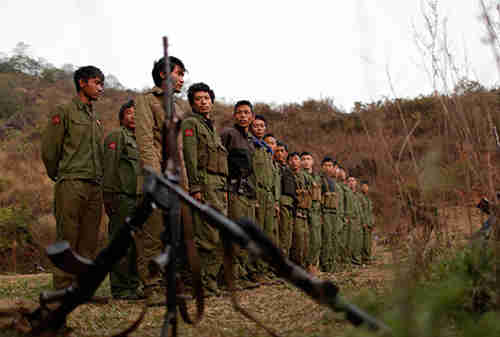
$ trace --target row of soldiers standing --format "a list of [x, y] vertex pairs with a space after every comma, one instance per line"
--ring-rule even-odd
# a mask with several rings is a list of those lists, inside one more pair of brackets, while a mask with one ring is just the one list
[[[214, 91], [203, 82], [190, 85], [187, 96], [192, 112], [184, 112], [176, 101], [173, 112], [180, 121], [178, 154], [182, 160], [181, 185], [194, 197], [236, 220], [242, 217], [252, 218], [293, 261], [312, 270], [334, 271], [342, 262], [360, 264], [369, 258], [373, 223], [370, 200], [357, 193], [354, 181], [348, 189], [342, 180], [342, 168], [336, 169], [336, 162], [327, 158], [322, 163], [322, 173], [317, 175], [312, 172], [312, 154], [288, 153], [286, 145], [266, 133], [267, 123], [264, 117], [256, 116], [249, 101], [239, 101], [234, 108], [234, 126], [218, 131], [213, 122]], [[75, 73], [76, 96], [71, 103], [57, 108], [51, 115], [42, 140], [42, 155], [49, 177], [55, 181], [55, 210], [58, 240], [67, 240], [75, 251], [84, 257], [93, 258], [97, 247], [97, 236], [103, 205], [110, 219], [109, 229], [111, 239], [126, 217], [134, 213], [142, 194], [143, 167], [149, 166], [159, 172], [161, 161], [161, 129], [165, 116], [163, 101], [167, 77], [164, 71], [164, 60], [160, 58], [151, 71], [155, 87], [122, 107], [119, 114], [120, 128], [111, 132], [104, 141], [102, 126], [92, 104], [103, 92], [104, 76], [100, 70], [91, 66], [79, 68]], [[147, 266], [150, 259], [162, 251], [161, 235], [164, 229], [161, 212], [157, 209], [135, 236], [136, 245], [129, 250], [129, 256], [116, 266], [111, 274], [111, 291], [115, 298], [141, 299], [140, 283], [146, 291], [158, 285], [149, 275]], [[194, 241], [200, 257], [203, 284], [207, 293], [218, 294], [221, 281], [222, 239], [217, 227], [201, 214], [195, 212], [191, 215], [194, 231]], [[266, 264], [254, 261], [243, 251], [237, 250], [234, 276], [241, 281], [255, 284], [272, 276], [272, 271]], [[185, 67], [181, 60], [170, 56], [170, 77], [173, 84], [173, 93], [179, 93], [184, 83]], [[67, 287], [75, 278], [60, 271], [54, 271], [54, 288]]]

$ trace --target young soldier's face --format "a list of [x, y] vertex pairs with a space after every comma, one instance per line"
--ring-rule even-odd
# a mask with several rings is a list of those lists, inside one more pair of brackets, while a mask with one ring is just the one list
[[135, 130], [135, 108], [133, 107], [129, 107], [131, 108], [126, 109], [123, 114], [122, 122], [121, 124], [126, 128], [130, 130]]
[[332, 162], [331, 161], [327, 161], [323, 163], [321, 167], [324, 174], [325, 174], [331, 177], [334, 175], [332, 175], [334, 168], [334, 166]]
[[274, 137], [270, 136], [269, 136], [265, 138], [264, 141], [271, 149], [273, 152], [274, 154], [276, 151], [276, 139]]
[[303, 155], [301, 159], [301, 164], [303, 169], [308, 169], [306, 170], [312, 169], [312, 168], [314, 164], [314, 160], [312, 156], [310, 155]]
[[253, 120], [252, 125], [252, 131], [254, 135], [258, 138], [262, 138], [266, 132], [266, 125], [264, 121], [259, 119], [255, 120]]
[[88, 99], [90, 101], [95, 101], [102, 95], [104, 88], [104, 81], [97, 77], [93, 77], [95, 78], [91, 78], [86, 81], [82, 79], [79, 80], [80, 89]]
[[293, 155], [289, 160], [289, 165], [291, 170], [295, 171], [299, 169], [300, 169], [301, 165], [301, 160], [299, 156], [297, 155]]
[[281, 162], [284, 163], [286, 162], [286, 159], [288, 155], [288, 153], [285, 148], [284, 146], [278, 146], [276, 147], [275, 158], [276, 160]]
[[356, 189], [356, 179], [352, 177], [349, 177], [348, 181], [347, 182], [348, 186], [352, 189], [351, 190], [355, 191]]
[[180, 93], [183, 85], [184, 83], [184, 77], [185, 73], [182, 69], [182, 68], [177, 65], [175, 65], [173, 70], [170, 75], [172, 80], [173, 85], [175, 93]]
[[194, 93], [193, 99], [193, 103], [192, 107], [194, 111], [201, 114], [206, 116], [207, 115], [211, 112], [212, 108], [212, 101], [208, 92], [200, 91]]
[[249, 105], [241, 105], [239, 106], [238, 106], [233, 115], [237, 125], [238, 125], [243, 128], [248, 128], [251, 124], [253, 120], [253, 113]]
[[368, 193], [369, 189], [368, 185], [367, 184], [363, 184], [361, 187], [362, 192], [366, 194]]

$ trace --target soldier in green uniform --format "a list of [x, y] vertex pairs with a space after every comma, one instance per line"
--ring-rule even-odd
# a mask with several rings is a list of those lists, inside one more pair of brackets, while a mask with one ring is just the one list
[[[112, 131], [106, 138], [104, 142], [104, 167], [103, 190], [105, 210], [110, 220], [108, 227], [110, 241], [115, 236], [119, 229], [124, 224], [126, 216], [132, 216], [136, 212], [137, 200], [137, 176], [139, 172], [139, 157], [135, 135], [135, 102], [131, 100], [122, 106], [119, 112], [120, 128]], [[111, 293], [114, 298], [134, 300], [144, 297], [137, 291], [140, 284], [136, 261], [137, 257], [135, 244], [130, 247], [128, 254], [115, 265], [110, 273], [110, 283]]]
[[280, 171], [280, 188], [281, 186], [279, 202], [279, 224], [278, 228], [279, 246], [285, 256], [290, 258], [290, 251], [292, 243], [294, 223], [295, 214], [296, 190], [297, 189], [293, 173], [287, 164], [288, 150], [287, 145], [280, 141], [278, 141], [274, 157], [275, 161], [278, 163]]
[[339, 187], [339, 206], [337, 211], [338, 215], [337, 219], [340, 232], [338, 243], [339, 245], [339, 258], [342, 264], [349, 264], [350, 262], [349, 239], [350, 241], [350, 224], [348, 220], [350, 215], [349, 211], [352, 211], [352, 202], [348, 202], [348, 198], [352, 192], [346, 184], [346, 173], [344, 168], [339, 165], [336, 171], [336, 181]]
[[[100, 69], [93, 66], [86, 66], [78, 69], [74, 74], [74, 78], [77, 94], [70, 103], [58, 107], [51, 113], [48, 124], [42, 136], [42, 159], [49, 178], [55, 182], [54, 205], [57, 234], [57, 241], [63, 240], [68, 241], [72, 249], [81, 256], [93, 259], [97, 249], [98, 231], [102, 214], [102, 194], [103, 156], [102, 148], [103, 130], [98, 113], [93, 109], [93, 103], [103, 94], [104, 76]], [[71, 285], [75, 279], [74, 275], [65, 273], [60, 270], [55, 270], [53, 274], [53, 285], [57, 290]]]
[[356, 178], [352, 176], [348, 178], [348, 186], [352, 192], [346, 197], [350, 199], [348, 205], [350, 207], [346, 210], [348, 215], [347, 217], [350, 225], [349, 244], [351, 263], [355, 265], [362, 265], [362, 256], [363, 236], [362, 217], [363, 217], [361, 205], [360, 194], [357, 188], [357, 182]]
[[309, 236], [308, 213], [312, 205], [309, 183], [301, 168], [301, 160], [299, 152], [292, 152], [288, 158], [289, 166], [292, 172], [296, 187], [295, 214], [293, 232], [291, 255], [291, 259], [300, 266], [306, 268], [307, 258], [308, 256]]
[[362, 220], [363, 228], [363, 246], [362, 253], [363, 263], [368, 264], [371, 262], [372, 256], [372, 234], [374, 226], [374, 222], [373, 209], [372, 202], [369, 196], [369, 186], [367, 181], [361, 181], [361, 187], [362, 197], [361, 197], [363, 212], [363, 222]]
[[277, 141], [274, 135], [270, 133], [263, 136], [264, 142], [271, 148], [272, 154], [272, 163], [274, 175], [274, 189], [275, 199], [274, 207], [275, 211], [274, 214], [275, 238], [275, 244], [279, 246], [279, 224], [280, 210], [279, 201], [281, 197], [281, 173], [280, 164], [275, 159], [275, 153], [277, 150]]
[[340, 254], [338, 241], [342, 229], [338, 220], [338, 209], [341, 208], [340, 201], [341, 190], [334, 180], [334, 173], [336, 169], [335, 163], [333, 159], [329, 157], [325, 157], [322, 161], [321, 168], [321, 180], [322, 198], [321, 202], [322, 218], [322, 241], [320, 257], [320, 265], [322, 270], [326, 272], [330, 272], [334, 271], [340, 261], [338, 255]]
[[[181, 128], [184, 160], [187, 173], [188, 191], [194, 198], [209, 205], [227, 216], [228, 203], [227, 188], [228, 166], [228, 152], [224, 146], [211, 118], [213, 104], [215, 97], [214, 93], [209, 86], [203, 83], [195, 83], [188, 89], [188, 99], [193, 111], [181, 122]], [[199, 251], [203, 286], [209, 294], [218, 295], [217, 277], [222, 263], [221, 244], [219, 232], [214, 224], [206, 217], [195, 211], [193, 215], [194, 231], [194, 238], [195, 244]]]
[[306, 263], [307, 263], [309, 271], [314, 274], [318, 274], [319, 270], [319, 260], [321, 249], [322, 238], [321, 213], [321, 179], [320, 175], [313, 172], [314, 158], [310, 152], [301, 152], [301, 162], [302, 168], [307, 180], [309, 181], [307, 185], [311, 187], [311, 197], [312, 201], [311, 208], [307, 211], [309, 230], [309, 249]]
[[[153, 64], [152, 75], [155, 85], [152, 89], [136, 98], [136, 136], [141, 166], [137, 181], [138, 194], [142, 194], [143, 175], [142, 168], [147, 166], [161, 173], [162, 149], [162, 138], [161, 131], [165, 118], [164, 95], [166, 88], [165, 60], [163, 58]], [[161, 210], [155, 210], [144, 225], [142, 230], [137, 232], [135, 236], [137, 248], [137, 265], [139, 274], [146, 290], [146, 294], [150, 293], [151, 289], [155, 286], [158, 280], [149, 278], [148, 262], [162, 251], [161, 235], [164, 230]], [[185, 66], [177, 57], [169, 56], [170, 76], [173, 83], [173, 93], [180, 93], [184, 82]], [[184, 112], [174, 99], [173, 112], [179, 120], [183, 118]], [[185, 186], [185, 170], [182, 169], [180, 180], [181, 185]]]
[[[253, 171], [252, 158], [255, 151], [253, 136], [249, 133], [249, 129], [254, 117], [253, 107], [250, 101], [243, 100], [236, 103], [234, 107], [233, 117], [235, 122], [234, 126], [225, 129], [221, 131], [221, 137], [222, 143], [228, 151], [228, 163], [229, 175], [228, 179], [229, 189], [229, 208], [228, 213], [230, 218], [236, 221], [242, 217], [246, 217], [255, 220], [256, 191], [255, 175]], [[238, 280], [240, 286], [246, 287], [242, 279], [247, 277], [247, 273], [256, 273], [254, 265], [249, 263], [249, 257], [247, 251], [242, 249], [235, 245], [234, 252], [236, 259], [233, 272], [234, 278]]]

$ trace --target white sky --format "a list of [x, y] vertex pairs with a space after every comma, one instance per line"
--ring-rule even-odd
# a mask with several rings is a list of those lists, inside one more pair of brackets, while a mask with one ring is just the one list
[[[243, 98], [269, 103], [299, 102], [308, 98], [330, 97], [338, 105], [350, 111], [354, 101], [368, 102], [384, 97], [393, 97], [387, 75], [389, 70], [396, 95], [400, 97], [411, 97], [432, 92], [432, 82], [422, 67], [422, 57], [414, 42], [412, 24], [416, 25], [419, 31], [424, 32], [420, 0], [361, 0], [345, 1], [323, 0], [294, 1], [274, 0], [161, 1], [59, 0], [46, 1], [2, 0], [0, 4], [0, 29], [2, 33], [0, 52], [9, 53], [20, 40], [30, 45], [35, 56], [44, 58], [58, 66], [68, 62], [78, 66], [90, 64], [98, 66], [105, 74], [114, 74], [125, 87], [141, 89], [152, 86], [151, 71], [153, 61], [162, 55], [161, 37], [168, 34], [171, 44], [170, 53], [183, 59], [189, 71], [187, 79], [191, 82], [204, 81], [214, 89], [217, 97], [232, 101]], [[498, 75], [490, 48], [480, 41], [485, 36], [483, 24], [479, 20], [479, 2], [475, 0], [441, 0], [439, 4], [442, 17], [448, 17], [448, 38], [457, 63], [470, 77], [486, 85], [497, 83]], [[466, 50], [468, 67], [464, 60]]]

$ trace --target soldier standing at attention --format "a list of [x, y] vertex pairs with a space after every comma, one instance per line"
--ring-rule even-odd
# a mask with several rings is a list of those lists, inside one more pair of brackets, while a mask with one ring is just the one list
[[[249, 128], [254, 118], [253, 106], [248, 100], [243, 100], [236, 103], [234, 107], [233, 118], [235, 122], [234, 126], [222, 130], [221, 135], [222, 143], [228, 151], [229, 193], [229, 217], [236, 221], [242, 217], [246, 217], [255, 220], [256, 190], [255, 176], [253, 171], [252, 158], [255, 151], [255, 147], [253, 137], [249, 132]], [[253, 264], [249, 264], [249, 257], [247, 251], [240, 249], [238, 245], [234, 245], [234, 254], [237, 259], [233, 273], [235, 279], [241, 279], [247, 277], [247, 273], [256, 273]], [[245, 286], [240, 280], [240, 285]]]
[[349, 237], [349, 246], [351, 255], [351, 263], [355, 265], [362, 265], [362, 248], [363, 242], [362, 213], [360, 197], [360, 193], [358, 191], [356, 178], [352, 176], [348, 178], [348, 185], [352, 193], [348, 193], [348, 199], [353, 199], [348, 201], [348, 205], [349, 207], [345, 209], [349, 215], [350, 232]]
[[313, 274], [318, 274], [319, 270], [319, 260], [321, 249], [322, 238], [321, 237], [322, 233], [321, 218], [321, 176], [313, 172], [314, 158], [310, 152], [303, 152], [301, 155], [301, 162], [302, 168], [307, 180], [309, 181], [307, 185], [311, 187], [311, 196], [312, 202], [311, 207], [307, 212], [309, 228], [309, 248], [307, 260], [308, 270]]
[[321, 168], [321, 177], [322, 199], [321, 203], [323, 220], [322, 225], [322, 241], [320, 259], [322, 270], [326, 272], [334, 272], [339, 260], [338, 256], [339, 252], [338, 243], [341, 232], [341, 226], [339, 226], [338, 215], [339, 203], [340, 187], [338, 186], [333, 178], [334, 177], [335, 165], [333, 159], [329, 157], [325, 157], [322, 161]]
[[307, 184], [307, 180], [301, 168], [301, 160], [299, 152], [292, 152], [288, 158], [289, 166], [292, 172], [296, 187], [295, 214], [294, 225], [293, 229], [292, 250], [290, 254], [293, 261], [304, 268], [306, 268], [308, 254], [309, 238], [309, 228], [307, 215], [312, 205], [312, 199]]
[[[137, 177], [139, 173], [139, 155], [135, 135], [135, 102], [131, 100], [121, 107], [119, 114], [120, 128], [113, 131], [107, 136], [104, 142], [104, 173], [103, 186], [105, 210], [110, 220], [108, 227], [110, 241], [115, 236], [119, 229], [124, 224], [126, 216], [133, 216], [136, 211], [138, 197], [137, 192]], [[144, 298], [138, 291], [140, 280], [136, 265], [137, 253], [135, 244], [130, 247], [127, 255], [114, 265], [110, 274], [110, 285], [113, 298], [133, 300]]]
[[346, 171], [342, 166], [338, 165], [336, 172], [336, 181], [339, 187], [339, 204], [342, 203], [342, 207], [339, 205], [338, 212], [338, 224], [340, 228], [339, 242], [340, 256], [341, 262], [344, 264], [350, 264], [349, 238], [350, 232], [350, 224], [348, 220], [349, 215], [347, 212], [347, 206], [351, 207], [347, 200], [348, 194], [352, 192], [346, 184]]
[[[204, 83], [195, 83], [188, 89], [188, 99], [193, 111], [181, 122], [181, 128], [184, 160], [186, 168], [189, 193], [196, 199], [209, 205], [227, 216], [228, 203], [227, 190], [228, 164], [228, 153], [224, 146], [211, 118], [212, 109], [215, 98], [214, 92]], [[203, 285], [208, 294], [218, 295], [217, 276], [222, 265], [221, 244], [219, 232], [214, 224], [205, 216], [195, 211], [193, 215], [194, 233], [194, 240], [200, 256], [201, 274]]]
[[374, 226], [374, 222], [373, 209], [372, 202], [369, 196], [369, 186], [367, 181], [361, 181], [361, 188], [362, 196], [361, 198], [363, 210], [364, 219], [363, 224], [363, 249], [362, 251], [363, 263], [369, 264], [372, 259], [372, 234]]
[[[167, 86], [167, 77], [164, 71], [165, 67], [165, 61], [163, 57], [159, 61], [155, 62], [152, 71], [155, 87], [136, 98], [136, 113], [135, 117], [136, 127], [136, 137], [141, 165], [141, 169], [147, 166], [161, 174], [162, 148], [162, 128], [165, 118], [164, 96]], [[157, 280], [152, 280], [149, 275], [148, 264], [151, 259], [161, 253], [162, 247], [161, 236], [165, 228], [163, 224], [162, 211], [155, 209], [141, 230], [137, 232], [135, 237], [137, 246], [137, 261], [138, 271], [146, 292], [146, 296], [150, 294]], [[177, 57], [169, 56], [170, 72], [173, 92], [169, 94], [180, 93], [184, 82], [185, 66]], [[175, 100], [172, 111], [178, 119], [184, 118], [184, 112]], [[138, 193], [142, 195], [143, 172], [139, 173], [137, 183]], [[180, 184], [185, 186], [185, 174], [181, 168]]]
[[285, 256], [289, 258], [292, 242], [295, 214], [296, 192], [296, 185], [293, 173], [287, 165], [288, 149], [286, 144], [278, 140], [274, 160], [278, 163], [280, 171], [280, 187], [281, 187], [279, 203], [279, 215], [280, 213], [278, 231], [279, 235], [279, 246]]
[[[73, 251], [84, 257], [93, 259], [97, 249], [98, 231], [101, 220], [103, 199], [102, 194], [103, 160], [102, 144], [103, 136], [103, 130], [98, 113], [94, 110], [93, 103], [103, 94], [104, 76], [100, 69], [93, 66], [84, 66], [75, 71], [74, 78], [77, 94], [70, 103], [57, 107], [51, 115], [47, 126], [42, 137], [42, 158], [49, 178], [55, 182], [54, 205], [57, 233], [56, 237], [57, 241], [68, 241]], [[53, 285], [55, 289], [65, 288], [72, 284], [76, 277], [57, 269], [53, 272]]]
[[274, 200], [275, 200], [274, 206], [275, 212], [274, 211], [275, 240], [275, 244], [279, 246], [279, 225], [280, 209], [279, 202], [281, 195], [281, 172], [280, 165], [275, 159], [275, 153], [277, 150], [277, 141], [273, 134], [269, 133], [264, 135], [263, 139], [266, 144], [271, 148], [272, 154], [272, 163], [274, 175], [274, 192], [275, 196]]

